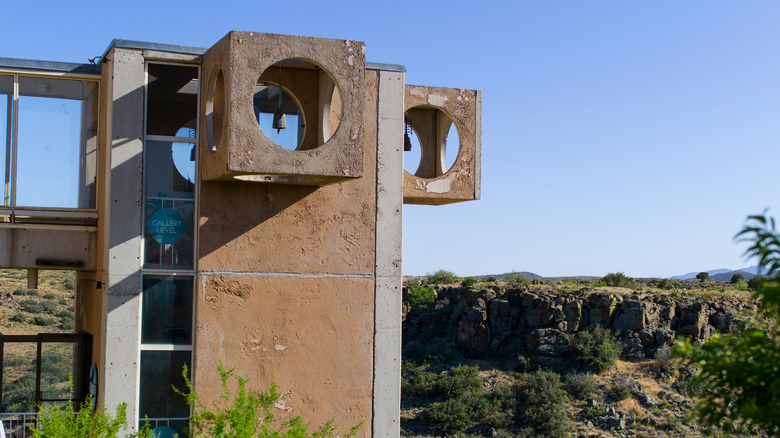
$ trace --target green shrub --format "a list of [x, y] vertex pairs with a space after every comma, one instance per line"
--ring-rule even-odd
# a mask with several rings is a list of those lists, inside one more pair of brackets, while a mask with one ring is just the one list
[[521, 286], [525, 285], [526, 286], [531, 285], [532, 281], [529, 277], [521, 275], [510, 274], [506, 274], [503, 278], [504, 282], [508, 285], [513, 286]]
[[744, 280], [744, 276], [742, 274], [738, 273], [737, 273], [733, 275], [732, 276], [730, 280], [730, 284], [736, 284]]
[[[222, 386], [222, 391], [217, 402], [208, 405], [203, 403], [196, 392], [190, 379], [186, 364], [182, 373], [186, 383], [186, 393], [175, 388], [176, 392], [185, 397], [188, 405], [193, 409], [189, 421], [189, 430], [191, 438], [221, 437], [262, 438], [295, 438], [316, 437], [321, 438], [341, 436], [337, 434], [333, 419], [329, 420], [323, 427], [313, 432], [308, 432], [309, 425], [299, 415], [274, 427], [274, 405], [280, 398], [276, 390], [276, 383], [270, 382], [267, 391], [259, 393], [246, 388], [247, 379], [235, 374], [233, 370], [226, 370], [221, 360], [217, 366]], [[362, 422], [342, 436], [347, 437], [354, 436]], [[235, 395], [231, 394], [230, 387], [238, 387]]]
[[36, 300], [32, 299], [22, 300], [19, 304], [21, 309], [29, 313], [44, 313], [44, 308], [42, 304]]
[[461, 286], [464, 287], [469, 287], [478, 284], [479, 282], [476, 278], [472, 277], [465, 277], [461, 282]]
[[44, 297], [41, 298], [48, 300], [52, 300], [56, 299], [56, 295], [52, 293], [48, 293], [42, 296]]
[[635, 286], [635, 282], [632, 278], [627, 276], [622, 273], [618, 272], [619, 273], [609, 273], [600, 280], [602, 282], [607, 286], [614, 287], [619, 287], [632, 288]]
[[407, 292], [405, 300], [410, 303], [413, 309], [418, 309], [429, 305], [435, 302], [436, 294], [432, 287], [419, 285], [411, 285], [407, 287]]
[[75, 325], [74, 320], [72, 314], [70, 316], [61, 318], [60, 323], [61, 329], [70, 331], [74, 329]]
[[101, 410], [95, 413], [92, 412], [94, 401], [90, 395], [82, 404], [78, 412], [74, 411], [73, 403], [66, 403], [62, 406], [54, 407], [42, 407], [40, 412], [38, 426], [32, 431], [35, 438], [116, 438], [120, 436], [128, 437], [151, 438], [152, 434], [148, 425], [143, 425], [139, 432], [127, 434], [128, 425], [126, 415], [127, 403], [121, 403], [117, 408], [115, 416]]
[[535, 436], [541, 436], [553, 438], [569, 437], [574, 430], [566, 406], [567, 397], [565, 391], [559, 387], [560, 383], [560, 376], [556, 373], [548, 371], [538, 371], [522, 375], [518, 383], [518, 404], [517, 409], [518, 421], [522, 427], [533, 430]]
[[584, 400], [592, 397], [599, 392], [598, 386], [594, 379], [589, 374], [575, 373], [567, 375], [564, 384], [564, 388], [573, 400]]
[[51, 314], [52, 314], [56, 313], [58, 306], [57, 302], [48, 300], [47, 301], [43, 301], [40, 303], [42, 308], [43, 308], [44, 312]]
[[440, 270], [432, 274], [428, 273], [425, 277], [425, 283], [437, 285], [442, 284], [450, 284], [459, 282], [460, 278], [453, 273], [449, 271], [444, 270]]
[[56, 322], [52, 319], [44, 316], [39, 316], [37, 315], [33, 317], [33, 322], [35, 325], [42, 326], [49, 326], [54, 324]]
[[614, 367], [622, 351], [622, 346], [611, 331], [597, 325], [588, 330], [581, 331], [569, 337], [569, 342], [576, 359], [581, 365], [594, 371], [600, 373]]
[[33, 289], [28, 289], [30, 290], [24, 289], [16, 289], [18, 290], [14, 290], [13, 295], [16, 296], [38, 296], [39, 294], [37, 290]]
[[442, 397], [449, 398], [457, 397], [468, 392], [479, 392], [483, 386], [483, 382], [479, 374], [479, 370], [475, 365], [474, 367], [461, 365], [452, 368], [446, 373], [442, 373], [437, 386], [437, 391]]
[[27, 317], [22, 313], [21, 312], [17, 312], [10, 317], [10, 321], [24, 323], [27, 321]]
[[75, 287], [75, 283], [73, 279], [69, 278], [62, 280], [62, 285], [65, 289], [70, 291], [74, 290]]
[[418, 365], [407, 362], [402, 363], [402, 379], [401, 384], [402, 398], [407, 399], [414, 398], [429, 399], [436, 394], [438, 378], [438, 374], [427, 371], [428, 365]]
[[756, 291], [762, 288], [764, 283], [766, 280], [766, 278], [759, 276], [755, 276], [753, 277], [747, 281], [747, 286], [749, 290]]

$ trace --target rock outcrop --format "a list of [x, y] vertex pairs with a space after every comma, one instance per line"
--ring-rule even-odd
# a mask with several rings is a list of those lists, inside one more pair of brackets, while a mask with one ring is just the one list
[[723, 298], [716, 303], [688, 297], [674, 297], [660, 293], [614, 292], [593, 291], [587, 288], [571, 293], [558, 293], [547, 290], [522, 287], [505, 289], [495, 286], [486, 288], [438, 288], [436, 302], [427, 308], [413, 310], [405, 302], [403, 327], [405, 346], [416, 345], [418, 351], [428, 350], [431, 343], [454, 344], [461, 353], [473, 358], [491, 356], [514, 358], [522, 354], [539, 363], [552, 363], [568, 354], [568, 335], [598, 325], [612, 329], [623, 342], [625, 359], [640, 360], [651, 356], [663, 345], [670, 344], [677, 338], [705, 339], [714, 333], [731, 333], [740, 322], [736, 315], [745, 310], [755, 310], [755, 303], [745, 304], [736, 299]]

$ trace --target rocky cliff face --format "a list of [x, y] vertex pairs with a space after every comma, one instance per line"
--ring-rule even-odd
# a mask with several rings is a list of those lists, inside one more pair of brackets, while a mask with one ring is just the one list
[[569, 354], [568, 335], [598, 325], [612, 329], [624, 344], [624, 357], [630, 361], [652, 357], [661, 346], [672, 343], [675, 338], [707, 339], [712, 333], [731, 333], [740, 326], [739, 314], [746, 311], [756, 312], [757, 306], [753, 303], [746, 304], [734, 298], [719, 298], [716, 302], [656, 293], [639, 293], [625, 290], [595, 291], [587, 288], [571, 293], [558, 293], [547, 290], [522, 287], [505, 289], [497, 286], [488, 288], [438, 288], [436, 302], [426, 308], [413, 310], [405, 302], [403, 330], [405, 351], [426, 351], [431, 345], [443, 343], [456, 346], [461, 353], [473, 358], [491, 356], [510, 359], [523, 355], [540, 364], [551, 365], [562, 362]]

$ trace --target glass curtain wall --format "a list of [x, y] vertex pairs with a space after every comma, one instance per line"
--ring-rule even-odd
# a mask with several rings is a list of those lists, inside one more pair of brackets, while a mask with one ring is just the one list
[[181, 374], [184, 365], [191, 369], [193, 339], [195, 246], [195, 220], [198, 94], [199, 67], [148, 62], [146, 94], [146, 130], [144, 150], [144, 241], [142, 295], [139, 404], [139, 422], [147, 421], [162, 434], [168, 427], [183, 437], [189, 410], [183, 398], [172, 390], [173, 386], [183, 389], [185, 385]]

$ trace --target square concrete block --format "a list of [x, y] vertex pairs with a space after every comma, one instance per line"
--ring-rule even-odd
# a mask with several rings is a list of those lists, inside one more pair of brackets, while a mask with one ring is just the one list
[[[480, 199], [481, 121], [481, 91], [472, 90], [406, 85], [404, 102], [405, 122], [418, 137], [421, 149], [420, 165], [414, 174], [404, 171], [403, 188], [403, 199], [405, 204], [419, 204], [438, 205]], [[447, 147], [459, 147], [457, 157], [451, 167], [447, 169], [445, 157]], [[457, 129], [459, 145], [451, 140], [449, 146], [446, 139], [453, 138], [453, 129]]]
[[[322, 185], [363, 176], [363, 117], [365, 94], [365, 46], [363, 42], [233, 31], [208, 50], [203, 58], [201, 119], [207, 135], [200, 136], [201, 177], [205, 180], [241, 180], [271, 183]], [[258, 122], [259, 117], [272, 115], [276, 105], [280, 81], [288, 123], [287, 132], [297, 133], [297, 145], [282, 147], [270, 138], [278, 131], [269, 128], [265, 133]], [[266, 98], [258, 105], [260, 93]], [[295, 104], [300, 112], [295, 115]]]

